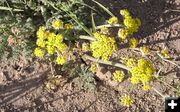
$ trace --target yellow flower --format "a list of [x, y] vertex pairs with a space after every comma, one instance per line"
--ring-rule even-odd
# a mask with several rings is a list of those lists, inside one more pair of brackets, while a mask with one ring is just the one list
[[55, 38], [55, 43], [58, 43], [56, 44], [63, 42], [64, 36], [61, 34], [57, 34]]
[[130, 96], [125, 94], [122, 98], [121, 100], [121, 104], [124, 106], [130, 107], [131, 105], [132, 107], [133, 101], [133, 100]]
[[144, 46], [141, 48], [144, 55], [148, 54], [150, 50], [148, 47]]
[[46, 42], [42, 39], [37, 39], [36, 44], [40, 47], [44, 48], [46, 44]]
[[120, 28], [118, 32], [118, 36], [123, 39], [126, 39], [129, 35], [129, 31], [126, 29], [122, 29]]
[[134, 19], [130, 16], [123, 19], [125, 20], [123, 21], [124, 25], [128, 28], [129, 32], [131, 32], [131, 34], [138, 31], [138, 30], [140, 26], [140, 20], [138, 19]]
[[52, 46], [48, 45], [47, 48], [48, 55], [49, 54], [51, 55], [55, 53], [55, 48]]
[[118, 23], [118, 18], [114, 16], [112, 17], [108, 20], [108, 23], [111, 25], [113, 25]]
[[146, 91], [150, 90], [151, 88], [152, 87], [148, 84], [143, 84], [143, 90]]
[[63, 27], [63, 21], [58, 19], [59, 20], [53, 20], [51, 24], [53, 25], [51, 26], [55, 29], [59, 29]]
[[143, 59], [139, 59], [137, 65], [131, 68], [131, 71], [130, 71], [132, 75], [131, 78], [131, 82], [134, 84], [140, 83], [145, 84], [150, 82], [153, 78], [154, 73], [154, 69], [153, 64], [149, 61], [142, 58]]
[[82, 45], [82, 49], [85, 53], [86, 52], [90, 49], [88, 44], [87, 43], [83, 43]]
[[131, 77], [130, 80], [132, 84], [139, 84], [140, 82], [139, 78], [137, 77]]
[[90, 69], [91, 72], [95, 73], [97, 70], [99, 66], [97, 63], [92, 63]]
[[109, 29], [107, 27], [103, 26], [100, 30], [100, 33], [105, 34], [109, 34]]
[[139, 40], [135, 38], [131, 38], [130, 41], [130, 47], [132, 48], [136, 48], [139, 43]]
[[67, 48], [67, 45], [64, 43], [60, 43], [56, 45], [57, 49], [62, 52], [65, 52]]
[[70, 23], [66, 23], [64, 26], [65, 29], [73, 29], [75, 27]]
[[115, 52], [117, 48], [115, 41], [115, 39], [111, 37], [107, 36], [103, 34], [97, 33], [94, 34], [94, 35], [96, 39], [96, 40], [91, 42], [90, 47], [93, 53], [93, 56], [96, 58], [102, 58], [102, 60], [109, 60], [110, 56], [114, 53], [112, 52]]
[[41, 48], [37, 47], [38, 48], [35, 48], [34, 52], [35, 56], [42, 58], [44, 55], [44, 53]]
[[161, 51], [162, 56], [166, 58], [170, 58], [170, 55], [167, 49], [165, 49]]
[[117, 81], [118, 82], [122, 82], [122, 81], [124, 77], [124, 72], [122, 71], [116, 70], [113, 74], [113, 80]]
[[45, 39], [46, 35], [46, 30], [45, 32], [46, 28], [43, 26], [39, 27], [39, 28], [36, 34], [38, 35], [36, 36], [40, 39]]
[[62, 65], [66, 63], [67, 61], [67, 59], [66, 58], [62, 56], [58, 56], [56, 60], [56, 63], [60, 65]]
[[55, 42], [56, 34], [54, 32], [50, 32], [47, 38], [47, 44], [53, 46]]
[[136, 60], [133, 58], [128, 58], [126, 61], [126, 65], [131, 68], [135, 66], [136, 66]]
[[130, 16], [130, 14], [128, 10], [126, 9], [122, 9], [124, 10], [120, 10], [120, 14], [125, 17]]

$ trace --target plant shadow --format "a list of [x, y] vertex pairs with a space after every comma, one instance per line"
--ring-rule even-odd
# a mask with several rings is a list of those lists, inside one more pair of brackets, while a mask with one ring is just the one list
[[24, 96], [28, 93], [30, 93], [40, 87], [43, 83], [43, 82], [47, 75], [47, 73], [49, 70], [44, 72], [36, 74], [35, 75], [34, 77], [30, 77], [25, 80], [21, 80], [14, 82], [9, 83], [11, 84], [1, 85], [0, 86], [0, 100], [1, 98], [0, 103], [0, 107], [2, 107], [12, 103], [16, 101]]

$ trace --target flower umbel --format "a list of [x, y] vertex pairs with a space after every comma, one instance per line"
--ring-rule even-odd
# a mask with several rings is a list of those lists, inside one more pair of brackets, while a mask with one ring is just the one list
[[113, 25], [118, 23], [118, 18], [114, 16], [112, 17], [108, 20], [108, 23], [111, 25]]
[[90, 47], [93, 53], [93, 56], [96, 58], [102, 58], [102, 60], [109, 60], [110, 57], [113, 53], [114, 52], [116, 51], [117, 46], [116, 46], [114, 38], [112, 37], [107, 36], [98, 32], [97, 31], [94, 35], [94, 36], [96, 39], [95, 41], [91, 42]]
[[133, 103], [133, 102], [132, 98], [128, 95], [125, 94], [122, 98], [121, 100], [121, 104], [124, 106], [130, 107]]
[[35, 48], [34, 52], [35, 56], [42, 58], [44, 55], [44, 53], [41, 48], [37, 47], [38, 48]]
[[67, 59], [66, 58], [62, 56], [58, 56], [56, 60], [56, 63], [62, 65], [65, 63], [66, 63]]
[[119, 29], [118, 34], [119, 37], [123, 39], [126, 39], [129, 35], [129, 31], [126, 29]]
[[118, 82], [122, 82], [123, 79], [125, 74], [124, 73], [123, 71], [117, 70], [113, 73], [113, 80], [117, 81]]
[[95, 73], [97, 70], [99, 66], [97, 63], [92, 63], [90, 69], [91, 72]]
[[153, 78], [154, 70], [153, 64], [148, 60], [146, 60], [142, 58], [143, 59], [140, 59], [138, 60], [138, 64], [136, 66], [132, 67], [130, 73], [131, 71], [132, 76], [131, 79], [131, 83], [136, 84], [140, 83], [144, 84], [148, 84]]
[[59, 29], [63, 27], [63, 21], [58, 19], [59, 20], [53, 20], [51, 24], [53, 25], [51, 26], [55, 29]]
[[70, 23], [66, 23], [64, 26], [65, 29], [73, 29], [75, 27]]
[[131, 38], [130, 41], [130, 47], [132, 48], [136, 48], [139, 43], [139, 40], [135, 38]]
[[138, 32], [140, 25], [141, 27], [141, 22], [139, 18], [133, 18], [130, 14], [128, 10], [124, 9], [125, 10], [120, 10], [120, 13], [124, 18], [123, 22], [125, 27], [124, 29], [121, 28], [118, 33], [118, 36], [122, 38], [123, 39], [125, 39], [129, 36], [136, 32]]

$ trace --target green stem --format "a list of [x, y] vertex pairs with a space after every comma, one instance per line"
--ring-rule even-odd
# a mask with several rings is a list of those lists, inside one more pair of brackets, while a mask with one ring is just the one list
[[18, 12], [25, 11], [20, 9], [15, 9], [7, 7], [0, 6], [0, 10], [6, 10], [11, 11]]
[[79, 38], [81, 39], [93, 41], [96, 39], [90, 36], [80, 35]]
[[54, 4], [47, 1], [46, 2], [51, 5], [54, 9], [58, 11], [62, 10], [63, 11], [71, 17], [81, 28], [91, 36], [93, 35], [89, 29], [85, 26], [82, 25], [77, 18], [73, 17], [76, 16], [75, 14], [69, 11], [66, 11], [63, 7], [63, 5], [61, 9], [60, 7], [60, 9], [55, 6]]
[[99, 59], [99, 60], [96, 59], [86, 54], [82, 56], [83, 59], [87, 59], [93, 61], [93, 62], [97, 62], [103, 64], [109, 65], [117, 67], [130, 71], [130, 68], [120, 63], [109, 61], [104, 61]]
[[115, 15], [111, 12], [105, 7], [100, 3], [94, 0], [91, 0], [98, 5], [106, 12], [111, 16], [113, 16]]

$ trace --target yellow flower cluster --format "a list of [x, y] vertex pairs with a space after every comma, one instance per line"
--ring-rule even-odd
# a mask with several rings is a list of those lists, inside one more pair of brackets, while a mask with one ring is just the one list
[[118, 34], [118, 36], [122, 38], [122, 39], [126, 39], [129, 35], [131, 35], [139, 30], [140, 25], [141, 27], [141, 22], [139, 18], [134, 18], [130, 15], [129, 11], [125, 9], [126, 10], [120, 10], [120, 14], [124, 17], [124, 21], [123, 21], [125, 28], [123, 29], [119, 29]]
[[142, 83], [143, 85], [143, 89], [146, 90], [151, 87], [149, 85], [149, 84], [152, 79], [153, 79], [154, 69], [153, 64], [148, 60], [146, 60], [142, 58], [143, 59], [139, 59], [137, 64], [136, 66], [132, 66], [131, 69], [131, 71], [130, 71], [132, 75], [131, 79], [131, 83], [133, 84], [137, 84]]
[[51, 23], [53, 28], [55, 29], [59, 29], [63, 27], [63, 21], [59, 19], [55, 20], [54, 19]]
[[41, 48], [37, 47], [38, 48], [35, 48], [34, 52], [35, 56], [42, 58], [44, 55], [44, 53]]
[[139, 43], [139, 40], [135, 38], [131, 38], [130, 41], [130, 47], [132, 48], [136, 48]]
[[58, 56], [56, 60], [56, 63], [62, 65], [65, 63], [66, 63], [67, 60], [66, 57], [60, 56]]
[[116, 52], [117, 47], [115, 43], [115, 39], [111, 37], [105, 35], [98, 32], [96, 32], [95, 34], [94, 32], [94, 36], [96, 40], [92, 42], [91, 41], [90, 47], [93, 53], [93, 56], [96, 58], [103, 58], [101, 59], [106, 61], [109, 60], [110, 56], [112, 55], [115, 50]]
[[150, 51], [150, 49], [148, 47], [144, 46], [141, 48], [143, 55], [147, 55]]
[[125, 94], [122, 98], [121, 100], [121, 104], [124, 106], [128, 107], [132, 106], [133, 102], [134, 102], [132, 98], [128, 95]]
[[99, 64], [95, 63], [92, 63], [90, 69], [91, 72], [96, 73], [97, 69], [98, 71]]
[[117, 70], [113, 73], [113, 80], [117, 81], [118, 82], [122, 82], [123, 79], [125, 75], [123, 71]]
[[112, 17], [108, 20], [108, 23], [111, 25], [113, 25], [118, 23], [118, 18], [114, 16]]
[[[68, 46], [64, 43], [63, 42], [64, 36], [61, 34], [56, 34], [53, 32], [51, 32], [47, 30], [46, 29], [44, 26], [42, 26], [38, 29], [37, 34], [37, 38], [38, 38], [36, 42], [37, 46], [38, 46], [35, 50], [34, 52], [37, 57], [42, 57], [44, 56], [44, 52], [42, 51], [48, 51], [46, 52], [50, 55], [52, 55], [56, 53], [61, 53], [61, 54], [66, 51], [67, 47]], [[58, 64], [65, 63], [62, 61], [64, 59], [65, 61], [64, 57], [62, 60], [62, 56], [61, 59], [59, 56], [56, 61]]]
[[135, 66], [136, 66], [137, 61], [135, 60], [137, 59], [131, 58], [125, 58], [124, 60], [126, 65], [131, 68]]
[[66, 23], [64, 26], [65, 29], [73, 29], [75, 27], [70, 23]]
[[165, 49], [161, 51], [162, 56], [166, 58], [170, 58], [170, 55], [167, 49]]
[[73, 29], [75, 27], [70, 23], [68, 23], [64, 24], [64, 27], [63, 25], [63, 21], [59, 19], [56, 19], [52, 21], [51, 24], [51, 25], [53, 28], [59, 30], [57, 29], [63, 28], [69, 30], [69, 29]]

